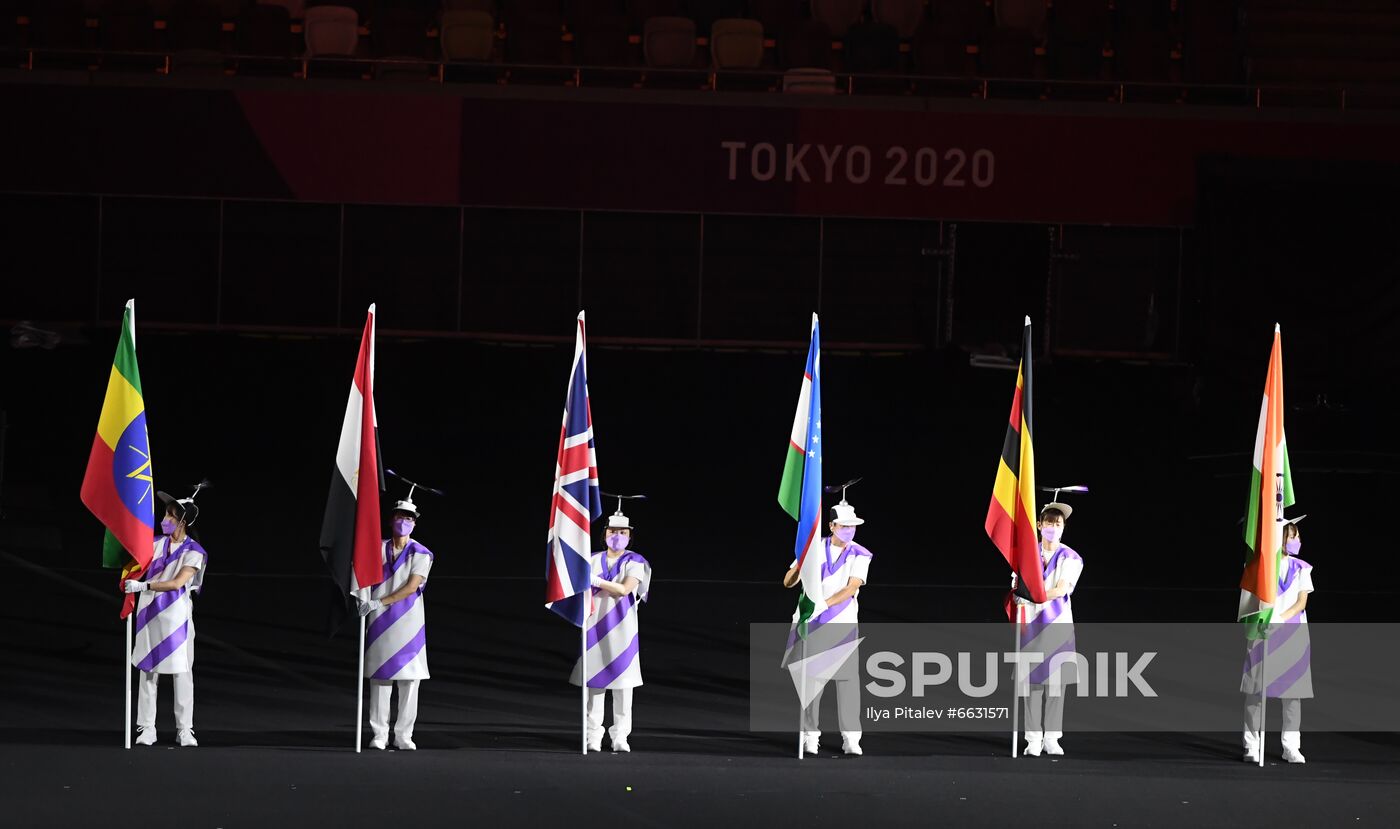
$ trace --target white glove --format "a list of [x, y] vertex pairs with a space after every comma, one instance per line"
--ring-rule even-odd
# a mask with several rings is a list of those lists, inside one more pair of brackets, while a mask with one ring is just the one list
[[124, 583], [124, 593], [131, 594], [140, 593], [149, 589], [149, 583], [135, 580], [126, 580]]
[[371, 599], [369, 600], [360, 600], [358, 611], [361, 617], [367, 616], [384, 605], [380, 599]]
[[593, 575], [591, 581], [591, 586], [595, 588], [601, 587], [604, 581], [601, 576]]

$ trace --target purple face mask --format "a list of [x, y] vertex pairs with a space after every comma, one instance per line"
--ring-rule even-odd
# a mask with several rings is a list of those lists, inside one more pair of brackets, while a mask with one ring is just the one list
[[842, 526], [837, 528], [834, 532], [835, 537], [839, 539], [844, 543], [850, 543], [856, 535], [856, 527], [850, 526]]
[[403, 537], [409, 537], [415, 527], [416, 523], [413, 519], [405, 518], [399, 518], [394, 520], [394, 531], [396, 536]]
[[1043, 526], [1040, 530], [1041, 536], [1043, 540], [1053, 543], [1059, 540], [1062, 533], [1062, 528], [1057, 526]]
[[1288, 555], [1297, 555], [1301, 547], [1301, 540], [1297, 538], [1289, 539], [1285, 544], [1285, 550]]
[[626, 549], [630, 541], [630, 537], [619, 533], [611, 533], [606, 536], [606, 543], [609, 548], [615, 552], [619, 552]]
[[164, 535], [173, 535], [178, 525], [174, 519], [167, 517], [162, 520], [160, 527]]

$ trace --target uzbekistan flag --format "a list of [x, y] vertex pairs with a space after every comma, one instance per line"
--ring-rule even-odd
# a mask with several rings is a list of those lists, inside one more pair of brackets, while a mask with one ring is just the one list
[[821, 569], [825, 555], [821, 550], [822, 470], [819, 325], [817, 315], [813, 314], [809, 350], [778, 497], [781, 507], [798, 522], [794, 558], [798, 563], [802, 587], [798, 605], [798, 635], [805, 639], [809, 620], [826, 609]]
[[380, 522], [380, 493], [384, 488], [382, 467], [379, 461], [377, 422], [372, 391], [375, 363], [375, 305], [370, 304], [363, 332], [330, 485], [319, 546], [340, 598], [334, 606], [333, 630], [343, 621], [350, 593], [360, 588], [375, 585], [383, 580]]
[[1244, 535], [1249, 551], [1241, 584], [1242, 591], [1238, 619], [1264, 625], [1268, 624], [1278, 592], [1278, 579], [1282, 548], [1283, 509], [1295, 503], [1284, 431], [1284, 410], [1280, 328], [1276, 324], [1253, 455], [1253, 467]]
[[[133, 577], [149, 565], [153, 555], [155, 517], [153, 479], [145, 411], [134, 343], [134, 302], [133, 298], [126, 303], [120, 336], [98, 425], [81, 489], [81, 501], [106, 528], [103, 546], [103, 567], [122, 568], [121, 580]], [[125, 594], [121, 618], [125, 618], [134, 606], [135, 594]]]
[[[1027, 315], [1023, 331], [1022, 357], [1001, 457], [985, 524], [986, 532], [1015, 572], [1019, 582], [1025, 586], [1034, 602], [1046, 602], [1042, 565], [1037, 543], [1035, 496], [1034, 455], [1032, 439], [1032, 354], [1031, 321]], [[1012, 602], [1009, 595], [1006, 604], [1008, 615], [1014, 618]]]
[[546, 564], [546, 607], [581, 628], [592, 611], [590, 540], [591, 521], [601, 516], [602, 508], [586, 376], [585, 318], [582, 310], [577, 317], [576, 344], [563, 416], [550, 515]]

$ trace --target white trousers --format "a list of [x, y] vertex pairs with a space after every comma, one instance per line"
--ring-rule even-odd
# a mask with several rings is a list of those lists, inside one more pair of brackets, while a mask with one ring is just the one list
[[1057, 740], [1063, 736], [1063, 711], [1067, 692], [1072, 690], [1067, 686], [1062, 686], [1058, 695], [1048, 693], [1046, 684], [1031, 684], [1025, 703], [1025, 736], [1029, 742], [1039, 742], [1045, 739]]
[[804, 735], [811, 738], [819, 738], [821, 733], [819, 726], [820, 717], [819, 713], [822, 696], [827, 687], [835, 685], [837, 700], [837, 720], [841, 735], [846, 742], [858, 742], [862, 734], [860, 716], [860, 686], [858, 680], [830, 680], [817, 690], [808, 706], [804, 709], [802, 718]]
[[[1282, 719], [1281, 728], [1281, 744], [1284, 749], [1300, 750], [1301, 700], [1297, 698], [1281, 698]], [[1260, 698], [1256, 695], [1246, 695], [1243, 740], [1244, 749], [1250, 753], [1256, 753], [1260, 750], [1259, 731], [1261, 711]]]
[[[632, 699], [634, 687], [611, 689], [612, 701], [613, 724], [607, 731], [612, 743], [626, 742], [632, 730]], [[587, 720], [587, 740], [590, 746], [600, 745], [602, 740], [606, 689], [597, 689], [589, 687], [587, 691], [588, 697]]]
[[384, 680], [370, 679], [369, 720], [372, 733], [376, 739], [387, 740], [388, 736], [391, 696], [394, 685], [398, 685], [398, 711], [394, 726], [395, 742], [411, 741], [417, 714], [419, 685], [421, 680]]
[[[177, 729], [181, 731], [193, 729], [193, 712], [194, 698], [192, 672], [172, 673], [174, 691], [173, 708]], [[154, 728], [157, 708], [158, 683], [161, 673], [141, 671], [138, 682], [137, 726], [143, 728]]]

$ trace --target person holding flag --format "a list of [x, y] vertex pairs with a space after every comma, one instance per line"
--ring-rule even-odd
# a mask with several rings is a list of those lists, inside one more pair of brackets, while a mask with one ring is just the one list
[[[634, 688], [643, 684], [640, 668], [639, 639], [639, 606], [648, 599], [652, 572], [648, 560], [629, 548], [634, 529], [622, 509], [622, 499], [645, 496], [608, 496], [618, 498], [618, 510], [609, 517], [605, 535], [606, 551], [593, 553], [591, 583], [594, 599], [587, 632], [587, 743], [589, 751], [600, 751], [603, 733], [604, 697], [610, 689], [612, 698], [613, 724], [608, 732], [613, 752], [630, 752], [629, 738], [632, 728], [632, 701]], [[572, 685], [582, 685], [585, 660], [582, 656], [575, 664], [569, 680]]]
[[1248, 547], [1243, 575], [1237, 620], [1245, 624], [1248, 647], [1240, 690], [1246, 694], [1244, 761], [1263, 765], [1263, 739], [1266, 698], [1275, 697], [1283, 699], [1283, 758], [1290, 763], [1305, 763], [1299, 748], [1300, 698], [1311, 698], [1310, 645], [1303, 608], [1312, 589], [1311, 567], [1289, 555], [1288, 544], [1294, 544], [1293, 554], [1302, 545], [1296, 520], [1285, 519], [1284, 511], [1296, 502], [1284, 428], [1284, 402], [1280, 327], [1276, 323], [1255, 439], [1250, 490], [1243, 537]]
[[400, 750], [416, 750], [412, 739], [417, 713], [420, 680], [430, 678], [427, 662], [423, 589], [434, 561], [434, 553], [411, 537], [420, 516], [411, 488], [407, 498], [397, 501], [392, 514], [392, 537], [381, 542], [383, 578], [377, 585], [360, 588], [356, 593], [360, 616], [367, 617], [366, 647], [363, 676], [370, 682], [369, 707], [370, 747], [381, 751], [387, 747], [391, 696], [395, 684], [398, 689], [398, 714], [394, 724], [394, 744]]
[[[842, 501], [832, 508], [828, 527], [830, 535], [824, 538], [819, 552], [821, 567], [820, 591], [824, 596], [825, 610], [803, 622], [800, 608], [793, 614], [794, 633], [790, 638], [790, 648], [798, 626], [805, 624], [806, 633], [801, 635], [807, 647], [806, 658], [811, 659], [819, 654], [830, 654], [841, 660], [840, 666], [824, 678], [836, 686], [839, 725], [844, 754], [861, 755], [859, 660], [841, 652], [858, 639], [859, 592], [867, 582], [873, 553], [854, 541], [857, 527], [865, 523], [843, 496]], [[819, 712], [824, 683], [812, 687], [803, 714], [804, 726], [802, 736], [804, 753], [818, 754], [820, 750]], [[794, 560], [783, 580], [784, 587], [795, 587], [803, 579], [799, 563]]]
[[[381, 531], [380, 494], [384, 489], [383, 467], [379, 456], [377, 417], [374, 400], [376, 305], [368, 307], [330, 482], [319, 545], [333, 588], [329, 610], [329, 634], [333, 637], [348, 616], [353, 600], [361, 599], [360, 590], [378, 585], [386, 576]], [[362, 612], [360, 619], [359, 667], [356, 672], [357, 694], [355, 749], [359, 753], [363, 736], [363, 689], [365, 642], [368, 627]]]
[[[587, 382], [586, 361], [585, 314], [581, 310], [577, 317], [575, 347], [559, 438], [548, 531], [545, 576], [546, 607], [579, 628], [582, 674], [592, 676], [587, 620], [593, 615], [594, 593], [592, 586], [591, 525], [602, 513], [596, 453]], [[590, 750], [588, 734], [588, 685], [580, 684], [580, 731], [582, 754]]]
[[131, 664], [140, 670], [137, 714], [137, 745], [154, 745], [157, 739], [155, 723], [159, 677], [164, 673], [172, 676], [178, 744], [183, 747], [195, 747], [193, 716], [194, 697], [192, 672], [195, 634], [192, 597], [201, 591], [207, 568], [207, 552], [190, 533], [200, 513], [194, 499], [205, 483], [196, 486], [190, 497], [178, 500], [162, 491], [156, 494], [166, 508], [160, 528], [163, 535], [153, 543], [153, 557], [141, 580], [124, 580], [124, 592], [139, 596], [136, 612], [135, 646], [131, 655]]
[[861, 755], [858, 674], [857, 644], [858, 592], [868, 576], [870, 552], [853, 543], [856, 526], [864, 523], [844, 498], [832, 511], [829, 538], [821, 535], [822, 492], [821, 373], [819, 319], [814, 312], [808, 353], [778, 496], [779, 505], [798, 522], [793, 560], [783, 579], [784, 587], [801, 587], [782, 664], [795, 674], [802, 711], [797, 756], [819, 752], [819, 703], [825, 681], [838, 679], [838, 718], [845, 754]]
[[1013, 574], [1014, 598], [1022, 624], [1018, 625], [1019, 647], [1022, 653], [1041, 653], [1044, 657], [1030, 669], [1028, 678], [1029, 688], [1025, 702], [1026, 756], [1040, 756], [1042, 752], [1054, 756], [1064, 755], [1061, 744], [1066, 687], [1078, 681], [1075, 662], [1056, 660], [1057, 655], [1075, 653], [1071, 597], [1085, 566], [1077, 552], [1062, 543], [1066, 523], [1073, 510], [1068, 504], [1053, 500], [1042, 508], [1038, 524], [1043, 585], [1047, 585], [1044, 602], [1036, 602]]
[[[1285, 556], [1279, 570], [1279, 584], [1275, 607], [1280, 609], [1271, 614], [1272, 630], [1267, 638], [1251, 640], [1245, 663], [1240, 690], [1246, 695], [1243, 738], [1245, 762], [1258, 763], [1263, 749], [1261, 709], [1267, 697], [1280, 698], [1282, 712], [1281, 741], [1283, 758], [1287, 763], [1301, 764], [1306, 762], [1300, 750], [1301, 699], [1313, 697], [1310, 667], [1310, 639], [1307, 628], [1306, 607], [1309, 595], [1313, 590], [1312, 565], [1297, 557], [1301, 547], [1301, 537], [1298, 524], [1306, 515], [1284, 521], [1282, 529]], [[1263, 649], [1268, 646], [1268, 687], [1261, 687], [1264, 670]]]
[[[105, 528], [102, 550], [102, 567], [122, 571], [116, 587], [122, 592], [127, 579], [146, 570], [152, 560], [155, 531], [155, 516], [152, 462], [142, 388], [135, 350], [135, 299], [126, 302], [117, 348], [108, 376], [108, 383], [81, 488], [81, 501]], [[124, 687], [126, 713], [124, 717], [124, 748], [131, 748], [131, 684], [129, 675], [133, 633], [132, 615], [137, 594], [126, 593], [118, 617], [125, 620], [125, 643], [121, 658], [128, 674]]]

